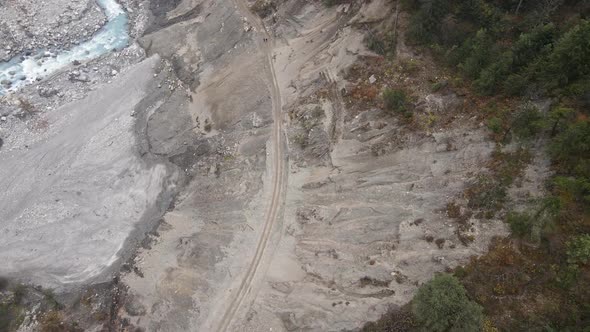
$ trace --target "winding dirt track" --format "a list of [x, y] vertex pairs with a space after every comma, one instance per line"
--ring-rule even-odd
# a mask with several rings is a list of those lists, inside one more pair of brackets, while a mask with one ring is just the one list
[[244, 276], [240, 285], [233, 295], [218, 326], [217, 331], [225, 331], [229, 328], [236, 313], [243, 303], [245, 299], [250, 292], [253, 284], [254, 278], [258, 272], [261, 262], [267, 248], [269, 240], [271, 236], [274, 224], [277, 222], [279, 209], [281, 204], [281, 191], [283, 187], [285, 162], [283, 149], [282, 128], [282, 117], [281, 113], [282, 105], [281, 97], [273, 63], [272, 54], [274, 40], [268, 32], [260, 18], [251, 12], [244, 0], [235, 0], [238, 9], [257, 30], [261, 32], [267, 41], [262, 43], [262, 50], [267, 58], [269, 68], [272, 80], [272, 93], [273, 116], [274, 120], [271, 140], [273, 148], [272, 193], [271, 203], [266, 214], [266, 217], [262, 234], [258, 242], [255, 254], [252, 259], [247, 272]]

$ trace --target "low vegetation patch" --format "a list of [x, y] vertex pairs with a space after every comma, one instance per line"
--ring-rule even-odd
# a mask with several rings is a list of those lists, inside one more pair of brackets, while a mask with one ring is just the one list
[[[546, 331], [582, 331], [590, 325], [590, 107], [590, 2], [581, 0], [549, 1], [430, 0], [426, 1], [402, 1], [405, 10], [410, 13], [410, 22], [406, 37], [408, 43], [435, 57], [438, 64], [451, 72], [448, 82], [450, 89], [460, 90], [473, 105], [472, 109], [487, 127], [497, 147], [486, 169], [469, 183], [464, 195], [465, 204], [453, 202], [447, 205], [446, 214], [457, 221], [459, 238], [463, 244], [471, 242], [469, 218], [487, 219], [504, 216], [512, 234], [507, 239], [495, 239], [488, 253], [455, 270], [455, 275], [466, 290], [465, 298], [478, 303], [483, 309], [468, 329], [451, 327], [434, 312], [420, 318], [417, 311], [413, 312], [417, 323], [425, 330]], [[547, 195], [507, 213], [500, 213], [508, 201], [507, 189], [518, 182], [531, 158], [530, 148], [545, 144], [544, 149], [551, 159], [553, 175], [544, 185]], [[436, 296], [436, 292], [421, 288], [413, 301], [413, 308], [422, 301]], [[400, 108], [400, 97], [390, 93], [389, 112]], [[540, 109], [530, 100], [552, 101], [551, 106]], [[425, 310], [435, 310], [437, 303], [426, 302]], [[432, 83], [429, 91], [439, 91], [438, 80]], [[478, 310], [466, 309], [469, 314]]]
[[399, 89], [394, 89], [386, 88], [383, 93], [383, 98], [386, 111], [392, 114], [399, 114], [408, 117], [410, 117], [412, 114], [410, 110], [410, 103], [406, 94], [403, 90]]

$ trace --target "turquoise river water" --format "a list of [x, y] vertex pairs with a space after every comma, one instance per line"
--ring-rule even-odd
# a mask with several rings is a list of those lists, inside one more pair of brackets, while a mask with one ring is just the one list
[[128, 17], [121, 5], [114, 0], [96, 0], [98, 4], [103, 10], [107, 18], [107, 24], [100, 29], [91, 39], [74, 47], [69, 50], [62, 51], [54, 56], [43, 57], [47, 50], [38, 50], [29, 56], [18, 55], [7, 62], [0, 62], [0, 82], [7, 80], [12, 83], [9, 89], [0, 84], [0, 95], [17, 90], [23, 86], [31, 83], [38, 79], [50, 75], [71, 64], [74, 60], [83, 61], [94, 59], [115, 49], [119, 50], [127, 46], [130, 38], [128, 32]]

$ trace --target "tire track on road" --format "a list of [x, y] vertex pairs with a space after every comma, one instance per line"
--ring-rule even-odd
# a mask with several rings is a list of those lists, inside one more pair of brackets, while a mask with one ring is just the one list
[[263, 51], [266, 56], [272, 80], [272, 94], [273, 116], [274, 120], [271, 140], [273, 148], [273, 164], [274, 168], [272, 171], [272, 197], [270, 206], [267, 212], [263, 230], [257, 245], [256, 251], [246, 274], [242, 280], [239, 287], [227, 307], [216, 331], [226, 331], [230, 326], [235, 316], [245, 299], [252, 289], [254, 279], [257, 273], [271, 237], [273, 227], [277, 220], [281, 202], [281, 191], [283, 187], [284, 179], [284, 167], [282, 131], [282, 104], [280, 92], [273, 63], [272, 54], [274, 41], [272, 37], [266, 29], [263, 22], [251, 12], [244, 0], [234, 0], [237, 6], [242, 15], [248, 19], [263, 35], [267, 40], [262, 47]]

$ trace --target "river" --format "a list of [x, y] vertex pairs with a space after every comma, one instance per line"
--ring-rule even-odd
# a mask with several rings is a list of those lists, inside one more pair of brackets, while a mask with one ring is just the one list
[[44, 50], [39, 50], [28, 56], [19, 55], [6, 62], [0, 63], [0, 83], [10, 82], [10, 85], [0, 84], [0, 95], [17, 90], [25, 85], [48, 76], [71, 64], [74, 60], [85, 61], [94, 59], [115, 49], [119, 50], [127, 46], [129, 42], [128, 23], [128, 17], [121, 5], [114, 0], [96, 0], [98, 4], [103, 10], [107, 18], [107, 23], [89, 40], [76, 46], [69, 50], [64, 50], [57, 54], [51, 54]]

